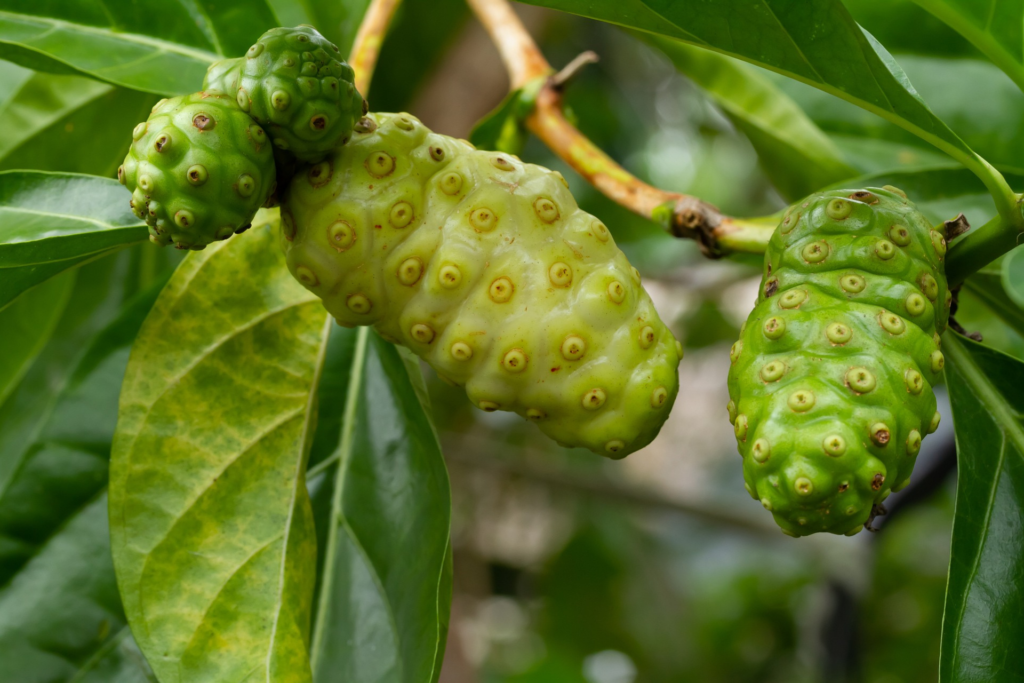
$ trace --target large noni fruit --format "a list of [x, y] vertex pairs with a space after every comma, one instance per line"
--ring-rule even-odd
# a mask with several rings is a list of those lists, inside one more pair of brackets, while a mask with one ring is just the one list
[[932, 386], [941, 379], [944, 361], [939, 336], [946, 326], [951, 298], [942, 266], [947, 244], [941, 228], [935, 230], [899, 189], [888, 187], [881, 189], [829, 191], [817, 194], [791, 208], [773, 235], [766, 256], [758, 301], [731, 352], [729, 413], [739, 445], [748, 492], [768, 509], [786, 534], [797, 536], [823, 531], [851, 534], [858, 532], [889, 493], [907, 485], [923, 436], [935, 430], [939, 420]]
[[466, 142], [432, 133], [412, 116], [379, 114], [361, 120], [351, 141], [293, 179], [282, 204], [282, 242], [290, 271], [303, 285], [323, 299], [325, 307], [343, 326], [374, 325], [384, 337], [409, 347], [447, 379], [465, 387], [471, 401], [484, 411], [514, 410], [564, 446], [583, 446], [610, 457], [621, 457], [650, 443], [667, 417], [678, 389], [677, 369], [682, 349], [659, 317], [633, 269], [602, 222], [579, 209], [560, 174], [501, 153], [478, 151]]
[[204, 90], [224, 93], [234, 97], [239, 107], [266, 128], [275, 146], [307, 162], [319, 161], [351, 135], [354, 124], [365, 112], [365, 101], [353, 85], [354, 75], [352, 68], [340, 57], [339, 48], [308, 25], [292, 28], [274, 28], [263, 34], [243, 58], [226, 60], [212, 64], [204, 82]]
[[183, 249], [201, 249], [211, 242], [227, 238], [248, 228], [255, 213], [267, 200], [275, 186], [275, 168], [270, 141], [262, 128], [236, 106], [232, 97], [201, 92], [160, 101], [154, 108], [148, 120], [136, 126], [128, 155], [118, 171], [118, 179], [133, 193], [130, 202], [134, 214], [148, 224], [151, 240], [160, 245], [172, 244]]

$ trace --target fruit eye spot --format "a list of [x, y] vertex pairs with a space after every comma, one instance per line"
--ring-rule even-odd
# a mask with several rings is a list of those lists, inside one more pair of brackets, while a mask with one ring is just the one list
[[489, 288], [489, 297], [496, 303], [504, 303], [510, 300], [514, 290], [512, 282], [508, 278], [502, 277], [493, 281]]
[[204, 184], [208, 178], [208, 173], [206, 168], [201, 165], [192, 165], [187, 172], [187, 179], [192, 185], [197, 186]]
[[344, 251], [353, 245], [356, 240], [356, 235], [355, 231], [350, 224], [344, 221], [335, 221], [328, 229], [328, 235], [333, 246], [340, 251]]
[[586, 344], [584, 340], [577, 336], [568, 336], [563, 342], [561, 346], [561, 352], [564, 358], [568, 360], [576, 360], [580, 358], [584, 355], [586, 348]]
[[429, 344], [433, 341], [435, 334], [433, 329], [425, 324], [419, 323], [413, 325], [410, 330], [410, 334], [415, 341], [425, 344]]
[[494, 229], [498, 221], [496, 214], [486, 207], [482, 207], [471, 212], [470, 217], [470, 223], [477, 232], [488, 232]]
[[595, 388], [588, 391], [583, 395], [582, 402], [583, 407], [588, 410], [596, 410], [603, 406], [606, 401], [607, 396], [604, 390], [600, 388]]
[[382, 178], [391, 174], [394, 170], [395, 165], [394, 158], [382, 151], [378, 151], [371, 154], [367, 159], [365, 163], [367, 170], [373, 177]]
[[418, 282], [422, 273], [422, 262], [417, 258], [413, 257], [407, 259], [400, 264], [398, 271], [398, 279], [404, 285], [411, 286]]
[[563, 262], [558, 262], [549, 267], [549, 278], [552, 284], [556, 287], [567, 287], [571, 284], [573, 275], [571, 267]]
[[639, 336], [639, 343], [642, 349], [649, 349], [653, 344], [656, 338], [656, 334], [654, 330], [651, 326], [646, 326], [641, 329]]
[[315, 131], [321, 132], [327, 129], [328, 121], [327, 117], [321, 114], [313, 116], [310, 120], [310, 128]]
[[202, 131], [212, 130], [217, 125], [214, 119], [206, 114], [201, 113], [195, 116], [192, 121], [194, 127]]
[[620, 304], [625, 298], [625, 287], [618, 281], [613, 281], [608, 286], [607, 291], [609, 299], [616, 304]]
[[358, 314], [366, 314], [371, 310], [372, 304], [368, 298], [360, 294], [354, 294], [347, 299], [347, 305], [349, 309]]

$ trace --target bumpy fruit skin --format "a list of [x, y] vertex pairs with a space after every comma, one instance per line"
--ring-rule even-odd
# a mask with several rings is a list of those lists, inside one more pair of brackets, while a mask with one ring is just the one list
[[479, 151], [463, 141], [432, 133], [411, 115], [374, 114], [361, 120], [351, 141], [324, 161], [307, 168], [290, 184], [282, 205], [282, 243], [290, 271], [345, 326], [374, 325], [385, 338], [409, 347], [452, 383], [464, 386], [473, 404], [486, 411], [511, 410], [537, 423], [542, 431], [564, 446], [582, 446], [606, 456], [619, 458], [650, 443], [666, 419], [678, 389], [677, 367], [682, 349], [657, 314], [635, 271], [600, 220], [580, 210], [559, 174], [500, 153]]
[[228, 96], [232, 98], [236, 97], [242, 64], [246, 59], [242, 57], [221, 60], [213, 63], [208, 68], [202, 87], [202, 92]]
[[203, 92], [159, 101], [146, 122], [140, 123], [133, 132], [134, 141], [123, 164], [118, 170], [119, 179], [132, 193], [131, 206], [134, 214], [149, 225], [150, 239], [160, 245], [174, 244], [180, 249], [201, 249], [213, 241], [225, 239], [248, 228], [254, 215], [275, 188], [275, 169], [270, 141], [264, 130], [225, 96]]
[[831, 191], [817, 194], [792, 207], [774, 233], [768, 249], [758, 301], [732, 350], [729, 414], [738, 440], [748, 492], [770, 510], [783, 531], [796, 537], [822, 531], [852, 535], [860, 530], [873, 513], [873, 506], [908, 483], [923, 436], [937, 428], [938, 418], [932, 387], [942, 376], [943, 360], [938, 337], [946, 326], [951, 298], [944, 273], [945, 236], [931, 226], [898, 189], [887, 186], [881, 189]]
[[236, 75], [231, 64], [215, 63], [208, 74], [206, 85], [231, 92], [239, 107], [267, 129], [275, 146], [306, 162], [317, 162], [350, 137], [355, 122], [365, 113], [365, 102], [353, 84], [354, 72], [340, 57], [338, 48], [311, 27], [302, 26], [294, 28], [274, 28], [263, 34], [238, 63]]

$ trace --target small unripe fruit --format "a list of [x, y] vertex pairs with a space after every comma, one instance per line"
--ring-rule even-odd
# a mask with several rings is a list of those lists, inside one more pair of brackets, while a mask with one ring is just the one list
[[745, 480], [787, 535], [800, 536], [822, 531], [850, 535], [856, 534], [886, 495], [908, 481], [924, 435], [935, 431], [940, 421], [931, 387], [944, 370], [944, 357], [937, 344], [947, 322], [949, 293], [943, 270], [946, 238], [925, 219], [898, 189], [888, 188], [851, 191], [830, 191], [811, 196], [787, 213], [769, 243], [758, 301], [731, 352], [728, 412], [744, 462]]

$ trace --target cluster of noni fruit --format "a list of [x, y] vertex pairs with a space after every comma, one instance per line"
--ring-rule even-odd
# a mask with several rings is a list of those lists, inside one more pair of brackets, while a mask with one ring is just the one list
[[[682, 347], [659, 317], [639, 277], [602, 222], [578, 207], [561, 174], [433, 132], [409, 114], [370, 114], [337, 47], [309, 27], [269, 30], [241, 57], [212, 64], [201, 92], [160, 102], [139, 127], [118, 179], [132, 192], [131, 207], [158, 244], [193, 250], [246, 230], [258, 208], [281, 201], [281, 243], [289, 270], [343, 326], [373, 325], [384, 338], [413, 350], [449, 382], [464, 387], [471, 401], [483, 411], [515, 411], [564, 446], [581, 446], [610, 457], [622, 457], [649, 444], [666, 419], [677, 394]], [[945, 326], [949, 297], [941, 267], [946, 244], [898, 190], [889, 189], [819, 194], [791, 209], [771, 240], [761, 295], [733, 351], [730, 413], [740, 445], [748, 489], [790, 534], [855, 531], [889, 492], [906, 483], [923, 434], [936, 429], [935, 400], [930, 389], [943, 365], [937, 334]]]

